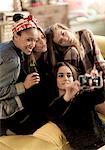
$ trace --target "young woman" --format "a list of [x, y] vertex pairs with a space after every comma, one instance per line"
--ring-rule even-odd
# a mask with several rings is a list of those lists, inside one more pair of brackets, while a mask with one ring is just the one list
[[[103, 72], [103, 78], [104, 80], [105, 70], [105, 61], [102, 55], [100, 50], [97, 45], [95, 41], [93, 33], [90, 30], [86, 29], [81, 30], [76, 32], [73, 32], [68, 28], [61, 24], [57, 23], [54, 24], [46, 29], [45, 34], [46, 32], [47, 42], [47, 46], [48, 44], [47, 51], [47, 56], [44, 58], [47, 58], [48, 62], [48, 67], [50, 70], [50, 72], [53, 72], [54, 66], [55, 66], [57, 62], [62, 61], [68, 62], [77, 68], [80, 75], [81, 74], [89, 73], [93, 70], [94, 72], [94, 66], [96, 66], [96, 69]], [[96, 106], [96, 110], [101, 113], [105, 115], [105, 103], [104, 103]]]
[[62, 61], [67, 61], [71, 64], [77, 67], [79, 63], [78, 60], [79, 62], [79, 44], [73, 32], [69, 31], [71, 30], [65, 26], [61, 24], [56, 23], [56, 24], [53, 25], [47, 28], [45, 31], [46, 36], [47, 40], [47, 56], [49, 67], [52, 71], [57, 62]]
[[[40, 76], [40, 80], [39, 84], [36, 85], [38, 86], [34, 86], [30, 89], [23, 95], [22, 94], [22, 99], [24, 99], [24, 104], [27, 109], [32, 112], [37, 114], [43, 112], [43, 110], [47, 110], [46, 108], [48, 105], [47, 101], [48, 97], [48, 86], [49, 88], [48, 81], [48, 73], [46, 68], [46, 64], [43, 60], [43, 56], [45, 52], [46, 54], [47, 49], [46, 38], [45, 34], [42, 28], [37, 25], [38, 35], [37, 39], [36, 44], [31, 54], [31, 55], [25, 57], [26, 67], [28, 73], [37, 72]], [[45, 96], [46, 93], [46, 96], [45, 101], [43, 100]], [[30, 102], [29, 100], [30, 98]], [[34, 115], [35, 117], [35, 114]]]
[[[28, 128], [28, 126], [32, 120], [33, 119], [29, 117], [31, 116], [25, 112], [22, 105], [21, 94], [24, 93], [33, 86], [38, 84], [40, 80], [39, 74], [35, 72], [28, 74], [26, 74], [24, 64], [24, 59], [23, 54], [28, 55], [30, 55], [32, 51], [35, 46], [38, 36], [37, 27], [37, 21], [30, 15], [27, 17], [25, 17], [21, 14], [15, 14], [13, 17], [14, 22], [12, 30], [13, 32], [13, 39], [10, 41], [5, 43], [1, 43], [0, 46], [0, 57], [1, 55], [0, 63], [0, 68], [1, 72], [0, 73], [0, 135], [2, 135], [6, 134], [6, 129], [10, 128], [11, 129], [18, 134], [22, 132], [25, 134], [24, 127], [28, 129], [25, 130], [26, 132], [30, 132], [30, 127]], [[22, 128], [22, 124], [23, 122], [23, 126]]]
[[90, 150], [94, 149], [94, 150], [100, 147], [105, 144], [105, 130], [102, 125], [101, 121], [99, 119], [95, 110], [95, 105], [102, 103], [104, 100], [104, 93], [102, 89], [103, 85], [102, 74], [100, 73], [100, 79], [101, 84], [100, 88], [92, 88], [91, 86], [87, 88], [85, 86], [85, 89], [80, 86], [80, 82], [77, 79], [77, 73], [74, 67], [68, 63], [66, 62], [60, 62], [56, 65], [55, 70], [55, 75], [58, 91], [58, 97], [56, 98], [50, 103], [49, 108], [49, 113], [52, 117], [50, 119], [58, 125], [65, 134], [70, 143], [70, 144], [74, 149], [83, 150]]

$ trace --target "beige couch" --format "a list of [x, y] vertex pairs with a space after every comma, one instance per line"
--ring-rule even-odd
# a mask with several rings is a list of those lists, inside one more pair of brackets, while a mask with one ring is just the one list
[[98, 45], [99, 46], [104, 57], [105, 59], [105, 36], [103, 36], [95, 35], [95, 39]]
[[[0, 137], [0, 150], [69, 150], [71, 149], [69, 144], [64, 135], [61, 131], [54, 123], [50, 122], [43, 126], [34, 133], [31, 135], [14, 135], [4, 136]], [[95, 36], [97, 43], [102, 51], [102, 53], [104, 56], [105, 59], [105, 37], [103, 36]], [[105, 117], [100, 115], [100, 118], [104, 121]]]
[[0, 137], [0, 150], [69, 150], [71, 149], [69, 143], [66, 139], [66, 138], [59, 128], [53, 123], [51, 121], [40, 128], [35, 132], [31, 135], [12, 135], [4, 136]]

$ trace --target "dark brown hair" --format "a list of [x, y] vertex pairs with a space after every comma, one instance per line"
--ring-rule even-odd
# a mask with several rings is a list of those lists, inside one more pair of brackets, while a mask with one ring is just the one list
[[73, 76], [74, 80], [77, 80], [78, 76], [78, 74], [77, 70], [74, 66], [67, 62], [58, 62], [55, 67], [54, 70], [54, 74], [56, 78], [57, 76], [57, 75], [59, 68], [63, 66], [68, 66], [66, 67], [70, 68], [71, 71]]

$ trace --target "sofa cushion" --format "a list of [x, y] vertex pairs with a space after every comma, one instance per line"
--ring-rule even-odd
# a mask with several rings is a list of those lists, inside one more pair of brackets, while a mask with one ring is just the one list
[[95, 39], [97, 43], [97, 44], [99, 47], [101, 51], [104, 58], [105, 58], [105, 36], [95, 35]]
[[0, 137], [0, 150], [70, 150], [70, 146], [66, 139], [64, 135], [61, 131], [54, 123], [50, 122], [46, 124], [40, 128], [35, 132], [31, 135], [16, 135], [4, 136]]
[[[57, 146], [53, 144], [44, 140], [31, 136], [17, 135], [19, 136], [13, 135], [15, 136], [5, 136], [1, 138], [0, 139], [0, 150], [5, 150], [5, 149], [8, 150], [59, 150], [55, 147]], [[2, 149], [1, 148], [2, 145]]]
[[40, 128], [35, 132], [34, 131], [33, 136], [47, 141], [54, 144], [55, 145], [57, 145], [55, 146], [59, 148], [57, 149], [63, 149], [70, 150], [70, 146], [68, 141], [67, 140], [65, 136], [58, 126], [55, 124], [51, 122], [49, 122], [47, 123]]

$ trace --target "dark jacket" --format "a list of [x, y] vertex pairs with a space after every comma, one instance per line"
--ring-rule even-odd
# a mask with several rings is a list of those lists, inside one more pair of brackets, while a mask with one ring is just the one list
[[98, 90], [97, 89], [94, 91], [82, 91], [77, 95], [75, 97], [72, 102], [68, 102], [64, 101], [63, 97], [59, 97], [54, 100], [49, 106], [49, 113], [51, 116], [51, 118], [50, 119], [58, 125], [65, 134], [70, 142], [70, 145], [77, 150], [77, 149], [81, 150], [92, 149], [90, 150], [94, 149], [94, 150], [101, 146], [105, 144], [105, 130], [102, 126], [102, 124], [98, 117], [96, 112], [94, 108], [96, 104], [98, 104], [104, 101], [104, 93], [100, 90], [102, 89]]

